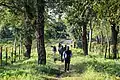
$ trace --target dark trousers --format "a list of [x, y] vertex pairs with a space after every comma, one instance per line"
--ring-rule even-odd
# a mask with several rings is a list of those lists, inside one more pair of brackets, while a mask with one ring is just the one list
[[65, 60], [65, 73], [67, 69], [68, 72], [69, 71], [70, 61], [71, 60]]
[[63, 53], [61, 53], [61, 62], [65, 61], [64, 60], [63, 57]]

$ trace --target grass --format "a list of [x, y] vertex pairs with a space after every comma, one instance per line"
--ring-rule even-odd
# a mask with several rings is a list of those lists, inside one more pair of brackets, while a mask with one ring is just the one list
[[83, 56], [83, 53], [81, 49], [72, 49], [73, 55], [71, 61], [70, 71], [65, 73], [64, 70], [64, 63], [62, 63], [59, 61], [59, 57], [60, 59], [58, 52], [57, 55], [58, 60], [55, 64], [52, 58], [51, 44], [46, 47], [47, 55], [47, 61], [46, 65], [38, 65], [37, 62], [37, 56], [36, 49], [33, 49], [32, 51], [32, 55], [31, 59], [22, 59], [13, 64], [9, 64], [6, 66], [4, 66], [0, 67], [0, 80], [120, 80], [120, 60], [104, 59], [103, 56], [99, 56], [99, 54], [93, 53], [91, 52], [89, 56]]

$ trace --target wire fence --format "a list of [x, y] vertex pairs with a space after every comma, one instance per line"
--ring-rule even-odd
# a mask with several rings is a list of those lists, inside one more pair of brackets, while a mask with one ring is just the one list
[[23, 55], [24, 51], [24, 47], [20, 48], [22, 47], [19, 45], [15, 47], [5, 47], [1, 46], [0, 49], [0, 66], [4, 66], [10, 64], [12, 64], [22, 59], [23, 59], [24, 53]]

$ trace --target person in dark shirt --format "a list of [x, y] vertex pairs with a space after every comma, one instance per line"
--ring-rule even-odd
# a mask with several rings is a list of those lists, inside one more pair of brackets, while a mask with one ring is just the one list
[[68, 72], [69, 71], [70, 61], [72, 55], [72, 51], [70, 49], [69, 51], [69, 46], [67, 46], [66, 49], [67, 50], [63, 52], [63, 56], [65, 61], [65, 73], [67, 69]]

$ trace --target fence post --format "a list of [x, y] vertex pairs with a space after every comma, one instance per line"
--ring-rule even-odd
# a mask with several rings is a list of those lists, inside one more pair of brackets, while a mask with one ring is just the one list
[[20, 44], [19, 46], [19, 61], [20, 59]]
[[22, 46], [22, 59], [24, 59], [24, 53], [25, 51], [24, 46]]
[[19, 51], [20, 49], [19, 53], [20, 51], [19, 55], [20, 53], [20, 57], [22, 60], [22, 54], [21, 56], [22, 52], [22, 38], [20, 33], [20, 40]]
[[107, 56], [107, 44], [105, 44], [105, 59]]
[[20, 47], [21, 54], [21, 58], [22, 60], [22, 55], [23, 51], [22, 48], [22, 44]]
[[7, 46], [6, 49], [6, 65], [7, 65], [8, 53]]
[[16, 39], [15, 37], [14, 44], [14, 62], [16, 62]]
[[13, 48], [12, 46], [11, 58], [11, 62], [13, 65]]
[[15, 45], [14, 56], [14, 62], [16, 62], [16, 47]]
[[0, 47], [0, 64], [2, 67], [2, 47]]

